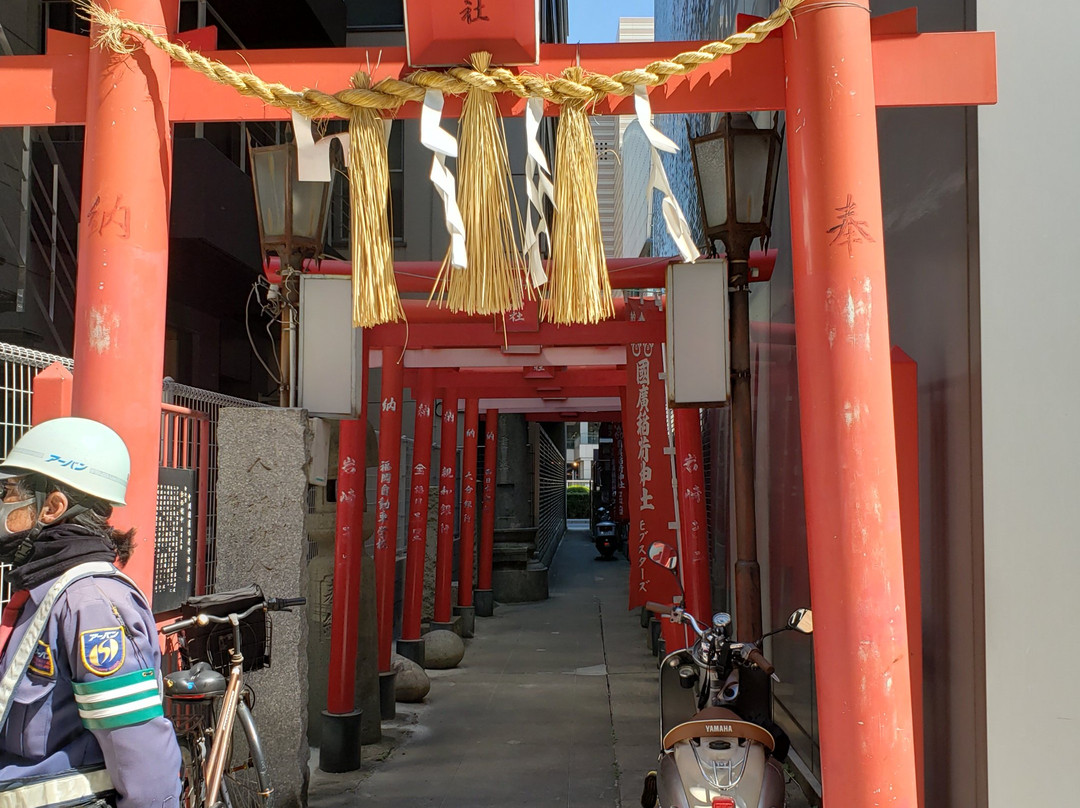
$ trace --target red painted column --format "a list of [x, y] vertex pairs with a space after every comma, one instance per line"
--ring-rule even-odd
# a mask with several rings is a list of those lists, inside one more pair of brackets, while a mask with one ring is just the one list
[[[78, 369], [73, 385], [72, 414], [106, 423], [122, 437], [132, 457], [125, 507], [116, 510], [111, 522], [120, 529], [136, 527], [136, 551], [124, 570], [146, 593], [152, 590], [157, 497], [168, 258], [169, 213], [172, 166], [172, 135], [169, 118], [170, 59], [156, 48], [139, 49], [126, 56], [102, 48], [91, 48], [87, 76], [87, 116], [84, 147], [73, 358]], [[162, 32], [174, 32], [177, 19], [177, 0], [124, 0], [122, 13]], [[99, 4], [105, 11], [119, 5], [103, 0]], [[91, 26], [91, 39], [101, 31]]]
[[493, 613], [492, 582], [493, 551], [495, 518], [495, 498], [497, 479], [498, 431], [498, 409], [488, 409], [485, 414], [484, 425], [485, 432], [482, 506], [477, 579], [476, 606], [478, 616], [489, 616]]
[[463, 444], [462, 477], [462, 506], [460, 533], [458, 575], [458, 608], [469, 609], [473, 606], [473, 596], [474, 564], [476, 540], [477, 460], [479, 417], [477, 397], [466, 398]]
[[868, 1], [807, 0], [796, 12], [796, 25], [783, 28], [788, 95], [786, 100], [797, 354], [811, 594], [815, 617], [814, 649], [825, 805], [841, 806], [917, 806], [911, 691], [891, 378], [888, 313], [874, 85]]
[[352, 713], [355, 708], [355, 677], [360, 605], [363, 540], [362, 526], [364, 507], [366, 468], [366, 412], [362, 412], [360, 419], [341, 420], [339, 430], [339, 455], [335, 535], [334, 579], [327, 711], [333, 714]]
[[436, 578], [433, 623], [448, 627], [452, 619], [451, 591], [452, 587], [455, 489], [457, 438], [457, 391], [445, 391], [442, 400], [442, 430], [440, 446], [440, 461], [438, 530], [436, 550]]
[[376, 494], [377, 498], [374, 559], [376, 575], [376, 591], [378, 630], [378, 668], [381, 674], [391, 670], [398, 507], [398, 488], [401, 434], [401, 407], [403, 388], [403, 365], [399, 363], [401, 347], [383, 348], [382, 359], [379, 448], [379, 459]]
[[708, 547], [704, 473], [702, 463], [702, 444], [699, 409], [693, 408], [678, 408], [673, 410], [676, 469], [679, 495], [680, 535], [680, 556], [686, 608], [699, 620], [710, 620], [712, 611]]
[[420, 373], [419, 383], [415, 394], [416, 406], [413, 461], [410, 485], [410, 508], [408, 526], [408, 538], [401, 640], [408, 642], [420, 640], [424, 575], [427, 533], [434, 402], [433, 370], [424, 368]]

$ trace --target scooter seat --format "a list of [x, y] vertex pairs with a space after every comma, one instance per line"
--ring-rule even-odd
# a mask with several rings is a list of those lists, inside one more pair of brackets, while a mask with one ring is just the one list
[[669, 751], [679, 742], [702, 737], [731, 737], [742, 738], [762, 744], [770, 753], [775, 747], [775, 739], [769, 731], [754, 723], [743, 721], [733, 711], [720, 707], [708, 707], [698, 712], [688, 721], [677, 725], [666, 733], [662, 741], [663, 751]]

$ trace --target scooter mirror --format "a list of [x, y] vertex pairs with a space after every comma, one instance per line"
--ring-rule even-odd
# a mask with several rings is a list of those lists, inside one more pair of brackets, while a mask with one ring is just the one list
[[811, 609], [807, 608], [800, 608], [793, 612], [789, 618], [788, 623], [788, 628], [804, 634], [813, 634], [813, 617]]
[[652, 543], [648, 549], [648, 557], [655, 563], [669, 570], [675, 570], [677, 566], [677, 555], [674, 549], [669, 545], [663, 542], [658, 541]]

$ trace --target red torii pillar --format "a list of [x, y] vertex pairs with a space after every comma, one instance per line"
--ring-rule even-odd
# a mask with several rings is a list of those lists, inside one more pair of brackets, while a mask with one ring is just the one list
[[815, 664], [825, 805], [839, 806], [918, 805], [895, 440], [874, 75], [868, 0], [807, 0], [783, 31], [787, 87], [786, 103], [798, 373], [811, 593], [815, 616]]
[[378, 667], [379, 673], [381, 714], [383, 720], [391, 720], [396, 714], [394, 676], [391, 666], [393, 635], [398, 506], [398, 488], [401, 433], [403, 381], [403, 364], [399, 363], [401, 347], [384, 347], [382, 355], [379, 455], [374, 558], [376, 577]]
[[397, 653], [423, 666], [425, 662], [421, 626], [428, 516], [428, 508], [432, 446], [434, 398], [433, 373], [432, 369], [422, 369], [417, 387], [413, 461], [410, 485], [410, 506], [408, 526], [408, 537], [401, 636], [397, 643]]
[[366, 443], [367, 423], [365, 394], [360, 417], [341, 421], [339, 428], [339, 457], [334, 554], [334, 578], [327, 705], [322, 722], [323, 741], [320, 750], [320, 769], [329, 772], [353, 771], [361, 767], [360, 710], [355, 709], [355, 676], [358, 639], [363, 548], [363, 521], [366, 475]]
[[458, 562], [458, 602], [453, 614], [463, 617], [462, 634], [466, 637], [473, 637], [475, 622], [475, 608], [473, 604], [473, 581], [476, 540], [477, 458], [479, 419], [478, 400], [474, 395], [466, 398], [463, 444], [462, 495], [459, 553]]
[[442, 401], [443, 407], [440, 448], [439, 505], [436, 551], [436, 571], [434, 609], [431, 629], [452, 629], [453, 621], [451, 596], [453, 567], [454, 512], [457, 441], [457, 405], [458, 399], [456, 391], [444, 391]]
[[477, 588], [475, 594], [476, 615], [485, 617], [493, 615], [494, 608], [493, 591], [493, 555], [495, 512], [495, 496], [497, 480], [498, 416], [498, 409], [488, 409], [485, 414], [484, 425], [485, 433], [484, 452], [483, 489], [480, 538], [478, 558]]
[[[125, 442], [132, 460], [125, 507], [116, 510], [111, 522], [121, 530], [137, 526], [136, 551], [124, 569], [148, 595], [153, 589], [154, 557], [168, 261], [168, 228], [172, 171], [172, 137], [169, 106], [172, 65], [167, 55], [153, 48], [122, 56], [103, 48], [92, 48], [89, 54], [83, 172], [78, 239], [78, 264], [73, 355], [75, 366], [71, 414], [96, 420], [113, 428]], [[121, 12], [162, 32], [175, 31], [178, 0], [125, 0]], [[115, 4], [102, 0], [99, 5], [108, 11]], [[91, 26], [91, 39], [100, 33], [98, 26]]]

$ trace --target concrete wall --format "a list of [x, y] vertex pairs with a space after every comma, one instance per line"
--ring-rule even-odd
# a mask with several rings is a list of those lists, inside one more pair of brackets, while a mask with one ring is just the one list
[[1080, 183], [1080, 166], [1075, 147], [1080, 114], [1065, 81], [1080, 68], [1080, 59], [1072, 41], [1080, 16], [1075, 3], [1051, 0], [1038, 5], [1039, 18], [1050, 21], [1032, 42], [1029, 17], [1008, 0], [979, 0], [978, 28], [997, 31], [1000, 102], [978, 111], [978, 181], [981, 332], [984, 535], [988, 804], [993, 808], [1021, 805], [1063, 805], [1076, 803], [1074, 748], [1080, 733], [1080, 695], [1075, 680], [1080, 661], [1074, 628], [1076, 574], [1080, 567], [1080, 499], [1076, 495], [1080, 426], [1074, 410], [1080, 393], [1080, 370], [1075, 349], [1080, 278], [1077, 267], [1076, 189]]
[[[217, 562], [217, 592], [257, 583], [269, 597], [308, 597], [306, 517], [307, 468], [311, 439], [305, 412], [298, 410], [223, 408], [218, 429], [219, 455]], [[252, 673], [247, 680], [256, 693], [255, 719], [273, 776], [277, 807], [292, 808], [306, 804], [308, 780], [307, 704], [308, 700], [308, 622], [302, 609], [292, 613], [278, 613], [273, 616], [272, 666]]]

